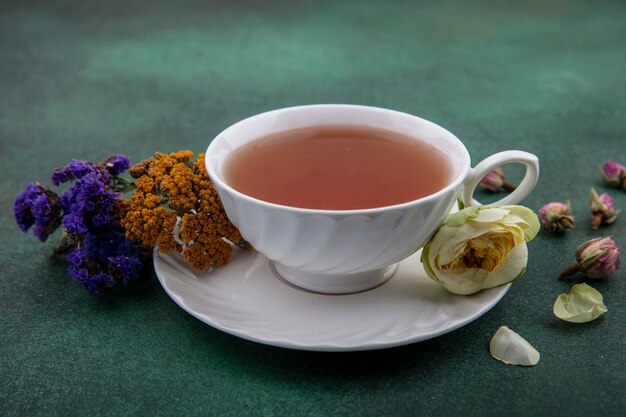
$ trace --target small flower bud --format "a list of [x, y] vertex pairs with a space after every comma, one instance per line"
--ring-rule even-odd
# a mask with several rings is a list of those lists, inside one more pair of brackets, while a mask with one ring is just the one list
[[602, 224], [611, 224], [616, 220], [620, 212], [621, 211], [615, 209], [612, 197], [609, 194], [605, 193], [598, 195], [595, 189], [591, 188], [590, 209], [592, 213], [592, 229], [595, 230]]
[[620, 187], [626, 190], [626, 167], [620, 164], [610, 160], [607, 160], [601, 169], [601, 173], [607, 183], [613, 186]]
[[507, 191], [512, 191], [517, 187], [513, 184], [509, 183], [505, 181], [505, 175], [503, 169], [500, 167], [495, 167], [484, 176], [479, 183], [479, 186], [487, 191], [494, 193], [499, 192], [503, 189]]
[[577, 248], [576, 255], [577, 263], [570, 265], [561, 272], [560, 278], [571, 276], [580, 271], [589, 278], [606, 278], [612, 273], [618, 270], [620, 265], [620, 249], [611, 237], [600, 237], [588, 241], [582, 244]]
[[504, 183], [504, 175], [503, 171], [499, 166], [490, 171], [483, 177], [479, 183], [480, 187], [490, 192], [499, 192]]
[[549, 231], [558, 232], [562, 232], [566, 230], [574, 228], [574, 219], [569, 200], [564, 203], [560, 202], [552, 202], [545, 205], [539, 209], [538, 213], [544, 228]]

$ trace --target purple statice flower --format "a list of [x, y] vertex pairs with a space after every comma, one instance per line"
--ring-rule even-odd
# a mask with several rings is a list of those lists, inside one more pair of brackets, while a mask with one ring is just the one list
[[63, 167], [55, 169], [51, 178], [56, 185], [70, 181], [76, 181], [61, 197], [60, 202], [63, 209], [63, 224], [68, 234], [72, 240], [77, 241], [83, 235], [88, 232], [96, 233], [110, 227], [117, 227], [119, 223], [119, 217], [116, 212], [115, 208], [119, 203], [119, 195], [120, 187], [114, 186], [119, 182], [126, 182], [116, 175], [129, 168], [130, 162], [129, 157], [119, 154], [107, 158], [102, 164], [97, 165], [90, 161], [72, 159], [70, 163]]
[[143, 257], [147, 254], [146, 249], [127, 239], [120, 225], [119, 213], [117, 209], [120, 202], [120, 193], [132, 189], [135, 185], [117, 176], [130, 167], [129, 157], [119, 154], [109, 157], [98, 165], [90, 161], [73, 159], [66, 165], [53, 171], [50, 179], [56, 186], [69, 182], [74, 182], [60, 197], [48, 188], [36, 183], [31, 184], [18, 195], [14, 203], [14, 211], [15, 219], [20, 229], [26, 232], [32, 228], [34, 234], [43, 242], [61, 224], [66, 228], [61, 245], [55, 250], [56, 254], [71, 252], [67, 255], [69, 273], [89, 291], [96, 293], [118, 284], [128, 285], [138, 279], [143, 269]]
[[117, 256], [108, 258], [113, 274], [119, 277], [124, 285], [127, 285], [135, 281], [138, 277], [143, 268], [143, 265], [139, 257], [132, 257], [125, 255], [119, 255]]
[[90, 174], [99, 174], [105, 184], [110, 184], [109, 172], [90, 161], [72, 159], [70, 163], [63, 167], [54, 170], [51, 176], [52, 183], [57, 186], [71, 180], [78, 180]]
[[84, 288], [93, 293], [100, 293], [103, 289], [111, 287], [115, 284], [115, 279], [111, 276], [101, 272], [95, 273], [91, 273], [89, 269], [70, 266], [69, 271], [76, 281], [78, 281]]
[[107, 178], [95, 171], [84, 176], [71, 187], [61, 196], [60, 200], [64, 213], [63, 224], [67, 230], [68, 234], [74, 238], [88, 231], [96, 233], [107, 228], [117, 226], [120, 220], [115, 211], [115, 207], [119, 202], [119, 193], [110, 190], [106, 185]]
[[88, 253], [84, 248], [80, 247], [74, 250], [68, 255], [67, 259], [69, 263], [68, 271], [84, 288], [93, 293], [99, 293], [104, 289], [112, 286], [115, 284], [115, 280], [109, 275], [102, 273], [100, 265], [92, 260], [88, 258]]
[[67, 259], [70, 264], [75, 267], [79, 268], [86, 265], [87, 261], [87, 255], [86, 251], [82, 248], [77, 248], [68, 254]]
[[13, 207], [15, 220], [22, 231], [26, 232], [32, 227], [33, 233], [41, 242], [45, 241], [57, 228], [61, 222], [61, 208], [58, 196], [46, 187], [38, 183], [30, 183], [26, 189], [18, 194]]
[[80, 214], [70, 213], [63, 217], [62, 223], [66, 230], [69, 235], [73, 237], [80, 236], [84, 234], [88, 231], [86, 226], [84, 225], [83, 218]]
[[110, 229], [98, 234], [89, 233], [84, 237], [83, 246], [88, 257], [98, 262], [107, 263], [109, 257], [113, 257], [121, 255], [133, 257], [138, 257], [138, 252], [134, 242], [127, 239], [121, 229]]
[[32, 213], [31, 204], [34, 195], [36, 197], [38, 193], [38, 184], [29, 184], [26, 189], [18, 194], [14, 203], [13, 209], [14, 211], [14, 216], [19, 228], [24, 232], [28, 232], [31, 226], [35, 223], [35, 219]]
[[138, 279], [143, 269], [143, 264], [141, 258], [141, 249], [132, 241], [126, 238], [124, 232], [120, 231], [111, 231], [100, 237], [99, 241], [95, 244], [90, 241], [91, 249], [97, 259], [102, 263], [108, 263], [108, 272], [124, 285], [128, 285]]
[[60, 168], [56, 168], [51, 175], [51, 181], [54, 185], [58, 186], [63, 183], [70, 181], [72, 178], [71, 174], [69, 172], [66, 168], [67, 167], [62, 167]]
[[121, 230], [109, 230], [99, 235], [88, 233], [84, 236], [81, 246], [68, 255], [68, 272], [90, 292], [98, 292], [119, 283], [127, 286], [138, 279], [143, 269], [140, 250], [134, 243], [126, 238]]
[[102, 163], [102, 167], [108, 171], [110, 175], [118, 175], [124, 171], [130, 168], [131, 165], [130, 160], [127, 156], [121, 154], [117, 154], [109, 157]]

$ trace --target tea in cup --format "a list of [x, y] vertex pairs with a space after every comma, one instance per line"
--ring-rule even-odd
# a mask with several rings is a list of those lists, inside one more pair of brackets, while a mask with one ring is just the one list
[[482, 177], [496, 166], [516, 162], [526, 165], [526, 175], [516, 190], [494, 204], [517, 204], [531, 192], [538, 180], [538, 161], [535, 155], [520, 151], [505, 151], [488, 157], [472, 169], [468, 152], [462, 142], [444, 128], [421, 118], [392, 110], [365, 106], [332, 104], [291, 107], [263, 113], [243, 120], [227, 128], [210, 143], [205, 156], [206, 168], [219, 194], [228, 217], [250, 244], [270, 260], [277, 275], [287, 282], [302, 289], [329, 294], [340, 294], [364, 291], [380, 285], [392, 276], [397, 263], [422, 248], [450, 212], [460, 193], [465, 205], [477, 204], [473, 198], [473, 191]]

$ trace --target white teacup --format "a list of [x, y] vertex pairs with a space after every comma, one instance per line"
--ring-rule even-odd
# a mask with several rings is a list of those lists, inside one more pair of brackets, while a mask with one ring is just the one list
[[[526, 165], [525, 177], [516, 190], [494, 204], [517, 204], [532, 191], [538, 179], [538, 160], [536, 156], [523, 151], [504, 151], [488, 157], [472, 169], [468, 152], [463, 143], [447, 130], [431, 122], [415, 116], [387, 109], [363, 106], [330, 104], [293, 107], [275, 110], [250, 117], [231, 126], [218, 135], [210, 144], [206, 152], [206, 168], [221, 198], [228, 217], [250, 244], [273, 262], [276, 273], [286, 281], [300, 288], [321, 293], [336, 294], [359, 292], [376, 287], [386, 281], [395, 272], [396, 264], [422, 248], [451, 210], [460, 193], [465, 206], [477, 204], [473, 197], [473, 191], [483, 176], [496, 166], [516, 162]], [[443, 189], [423, 198], [401, 204], [377, 208], [353, 210], [325, 210], [290, 207], [263, 201], [243, 194], [229, 186], [223, 175], [224, 162], [232, 150], [261, 137], [274, 133], [315, 125], [352, 125], [382, 128], [417, 138], [434, 146], [445, 153], [451, 161], [453, 173], [451, 182]]]

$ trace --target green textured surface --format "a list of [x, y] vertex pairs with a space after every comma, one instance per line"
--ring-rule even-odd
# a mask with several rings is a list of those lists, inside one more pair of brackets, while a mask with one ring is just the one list
[[[575, 247], [588, 238], [609, 233], [626, 246], [626, 219], [592, 234], [587, 209], [589, 186], [605, 191], [597, 168], [607, 157], [626, 163], [626, 5], [623, 1], [441, 2], [239, 1], [222, 2], [108, 1], [0, 2], [0, 229], [6, 245], [0, 256], [0, 416], [64, 415], [489, 415], [614, 416], [626, 414], [625, 272], [592, 284], [603, 293], [609, 313], [593, 323], [578, 325], [558, 321], [550, 311], [555, 298], [572, 284], [555, 279], [560, 269], [572, 260]], [[531, 243], [528, 270], [497, 306], [480, 319], [448, 335], [413, 345], [380, 351], [336, 354], [293, 351], [243, 341], [207, 326], [177, 307], [154, 280], [120, 294], [90, 296], [66, 274], [64, 263], [46, 258], [54, 242], [39, 244], [32, 235], [23, 235], [14, 224], [10, 210], [15, 195], [31, 180], [46, 182], [50, 171], [73, 157], [98, 159], [119, 151], [138, 161], [156, 152], [188, 148], [201, 153], [214, 135], [237, 120], [262, 111], [292, 104], [343, 102], [382, 106], [416, 114], [447, 127], [464, 141], [475, 161], [500, 150], [520, 148], [540, 156], [542, 178], [526, 204], [534, 209], [551, 200], [571, 199], [579, 227], [561, 238], [542, 233]], [[507, 325], [524, 336], [542, 353], [541, 361], [533, 368], [509, 367], [491, 358], [486, 346], [499, 325]], [[618, 207], [626, 207], [626, 192], [613, 191]]]

